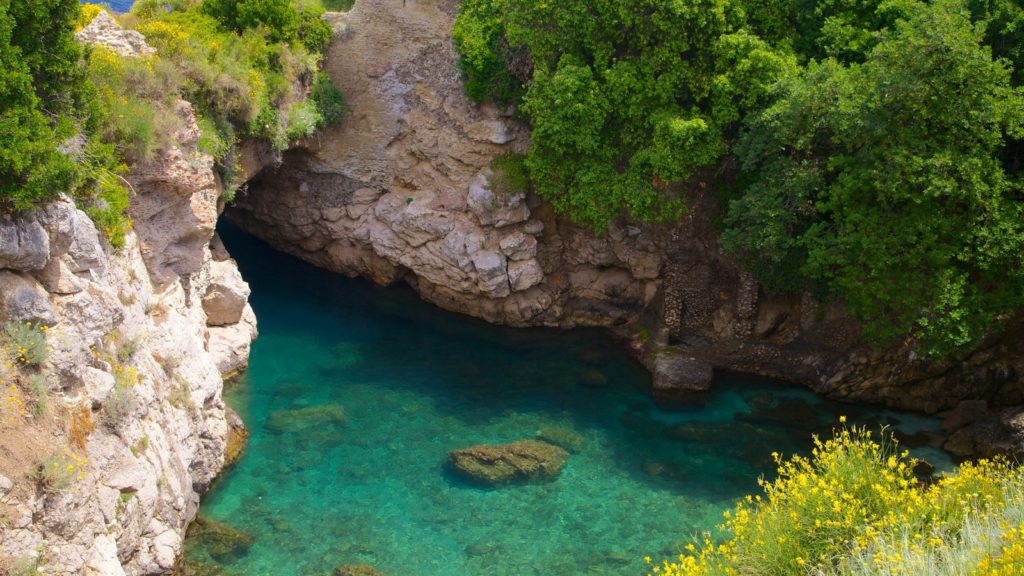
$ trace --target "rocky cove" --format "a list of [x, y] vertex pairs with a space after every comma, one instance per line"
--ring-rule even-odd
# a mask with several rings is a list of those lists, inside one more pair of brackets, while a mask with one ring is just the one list
[[[275, 293], [272, 279], [261, 279], [268, 298], [306, 300], [310, 285], [325, 285], [364, 307], [385, 306], [375, 317], [330, 316], [343, 303], [327, 298], [314, 311], [266, 307], [274, 331], [236, 395], [254, 435], [252, 452], [211, 496], [209, 513], [255, 535], [252, 547], [215, 559], [197, 542], [196, 557], [247, 574], [298, 572], [304, 562], [320, 572], [342, 563], [381, 565], [395, 572], [417, 561], [398, 552], [430, 526], [447, 526], [422, 574], [477, 573], [515, 550], [538, 561], [509, 565], [507, 574], [576, 573], [582, 557], [594, 573], [623, 573], [645, 552], [672, 554], [679, 536], [708, 525], [766, 466], [769, 451], [803, 448], [811, 431], [826, 431], [839, 415], [862, 412], [863, 422], [898, 424], [923, 447], [944, 446], [960, 456], [1017, 450], [1022, 429], [1020, 327], [958, 359], [935, 364], [917, 357], [906, 347], [875, 350], [860, 342], [857, 326], [837, 305], [819, 304], [808, 296], [770, 297], [717, 247], [713, 189], [691, 189], [689, 214], [672, 229], [621, 223], [600, 236], [561, 221], [529, 191], [496, 192], [490, 167], [495, 155], [528, 147], [527, 133], [509, 110], [471, 104], [462, 93], [449, 32], [455, 1], [359, 0], [349, 13], [328, 15], [335, 33], [326, 68], [347, 96], [351, 112], [345, 123], [295, 145], [281, 157], [250, 143], [245, 153], [246, 187], [226, 212], [229, 221], [274, 247], [330, 271], [413, 288], [419, 297], [441, 308], [513, 327], [611, 327], [627, 345], [621, 348], [592, 333], [505, 330], [417, 308], [407, 292], [382, 292], [256, 252], [252, 273], [241, 274], [215, 231], [223, 192], [210, 160], [197, 150], [198, 130], [187, 102], [175, 110], [186, 122], [172, 150], [132, 171], [134, 232], [121, 252], [110, 251], [89, 219], [67, 201], [0, 222], [0, 318], [48, 326], [50, 388], [65, 401], [53, 421], [18, 430], [4, 444], [3, 553], [46, 553], [48, 572], [60, 574], [158, 574], [172, 569], [200, 498], [223, 467], [233, 419], [222, 398], [222, 379], [245, 369], [256, 324], [245, 278], [285, 270], [310, 281]], [[464, 486], [441, 469], [446, 451], [479, 443], [532, 439], [554, 425], [588, 438], [555, 482], [490, 491]], [[85, 421], [110, 398], [127, 363], [137, 371], [130, 410], [123, 422], [93, 422], [81, 448], [89, 463], [70, 492], [37, 491], [22, 480], [32, 466], [28, 455], [48, 448], [57, 430]], [[349, 420], [298, 432], [268, 430], [265, 421], [279, 406], [344, 405]], [[942, 415], [946, 432], [905, 414], [827, 404], [816, 395], [737, 377], [738, 372], [800, 384], [822, 396]], [[718, 370], [705, 410], [662, 411], [650, 402], [646, 375], [622, 350], [645, 363], [664, 402], [707, 392]], [[386, 498], [404, 490], [450, 510], [458, 500], [470, 503], [447, 515], [408, 519], [421, 503]], [[501, 519], [515, 518], [517, 534], [535, 534], [537, 524], [561, 526], [543, 552], [536, 539], [507, 540]], [[287, 557], [261, 549], [268, 530], [288, 538]], [[310, 561], [304, 535], [330, 534], [319, 558]], [[267, 481], [297, 485], [269, 510]], [[737, 479], [716, 491], [686, 483], [698, 476]], [[420, 332], [422, 339], [383, 338], [372, 326]], [[746, 455], [718, 458], [742, 428]], [[630, 479], [614, 499], [607, 495], [610, 469]], [[436, 458], [408, 448], [417, 441], [435, 441]], [[367, 507], [396, 522], [382, 527], [367, 519]], [[435, 350], [436, 332], [463, 332]], [[416, 474], [384, 474], [392, 459]], [[484, 345], [483, 361], [454, 361]], [[287, 356], [320, 355], [317, 361], [287, 364]], [[365, 429], [382, 412], [402, 416]], [[624, 501], [634, 512], [591, 505]], [[288, 457], [268, 463], [260, 446]], [[289, 506], [316, 521], [294, 523]], [[737, 424], [736, 414], [758, 414], [753, 423]], [[352, 325], [380, 338], [361, 341]], [[397, 484], [374, 492], [383, 475]], [[409, 370], [380, 374], [405, 361]], [[314, 334], [329, 347], [312, 346]]]
[[674, 554], [693, 534], [716, 524], [734, 500], [757, 488], [757, 475], [772, 471], [771, 452], [808, 453], [811, 434], [828, 435], [843, 415], [851, 425], [890, 426], [916, 454], [944, 470], [951, 462], [940, 448], [944, 435], [937, 420], [912, 413], [828, 401], [807, 390], [756, 377], [719, 374], [705, 404], [679, 410], [660, 410], [651, 399], [649, 375], [621, 343], [600, 329], [510, 328], [439, 310], [402, 285], [382, 289], [360, 279], [341, 278], [281, 254], [248, 236], [227, 228], [222, 238], [253, 288], [251, 299], [261, 330], [246, 377], [227, 387], [225, 399], [249, 426], [251, 435], [245, 454], [206, 494], [199, 515], [217, 530], [194, 529], [184, 548], [187, 573], [266, 574], [328, 574], [342, 566], [371, 566], [380, 573], [432, 576], [455, 574], [642, 574], [645, 555]]

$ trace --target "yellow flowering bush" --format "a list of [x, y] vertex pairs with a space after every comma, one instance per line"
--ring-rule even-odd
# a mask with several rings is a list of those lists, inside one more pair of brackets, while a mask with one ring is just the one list
[[24, 395], [17, 385], [12, 381], [8, 382], [0, 382], [0, 425], [7, 426], [12, 426], [18, 424], [29, 414]]
[[84, 478], [87, 462], [86, 458], [73, 452], [56, 452], [49, 455], [38, 463], [33, 473], [32, 478], [43, 491], [53, 493], [65, 490], [75, 481]]
[[[816, 439], [811, 457], [773, 455], [778, 467], [778, 478], [772, 482], [760, 481], [764, 494], [744, 497], [725, 517], [715, 536], [706, 532], [676, 558], [652, 566], [652, 573], [661, 576], [776, 575], [943, 574], [932, 567], [946, 565], [953, 567], [949, 574], [1024, 575], [1024, 533], [1024, 497], [1020, 496], [1023, 485], [1021, 473], [1003, 459], [962, 465], [957, 473], [945, 476], [929, 486], [922, 486], [913, 473], [915, 462], [887, 433], [876, 439], [868, 429], [842, 426], [827, 440]], [[965, 548], [990, 551], [991, 555], [969, 554], [960, 549]], [[1020, 518], [1006, 520], [1007, 512], [1020, 511]], [[994, 522], [1002, 528], [980, 530]], [[950, 558], [949, 550], [963, 552]]]
[[81, 11], [75, 23], [75, 28], [76, 32], [80, 31], [90, 24], [92, 21], [104, 7], [98, 4], [88, 3], [83, 3], [81, 7]]
[[10, 356], [9, 360], [18, 366], [38, 366], [48, 359], [48, 349], [45, 336], [47, 329], [45, 325], [16, 321], [4, 322], [2, 336]]

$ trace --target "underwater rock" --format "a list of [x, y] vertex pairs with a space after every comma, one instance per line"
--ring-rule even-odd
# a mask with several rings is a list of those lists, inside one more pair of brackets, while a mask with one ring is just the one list
[[491, 555], [498, 553], [502, 553], [505, 549], [500, 544], [486, 543], [475, 544], [467, 545], [464, 549], [464, 553], [469, 557], [479, 557]]
[[247, 445], [250, 433], [242, 420], [236, 412], [231, 407], [225, 407], [225, 416], [228, 426], [226, 444], [224, 469], [231, 467], [239, 460]]
[[537, 434], [537, 438], [542, 441], [559, 447], [571, 453], [576, 453], [580, 451], [585, 443], [585, 439], [584, 435], [567, 426], [551, 425], [545, 425], [540, 427]]
[[271, 433], [277, 434], [319, 425], [338, 425], [347, 423], [347, 416], [343, 406], [336, 404], [320, 405], [285, 409], [272, 412], [268, 417], [265, 427]]
[[189, 531], [189, 538], [199, 543], [200, 547], [208, 553], [211, 558], [220, 563], [228, 563], [236, 560], [246, 555], [254, 542], [255, 538], [251, 534], [237, 529], [225, 523], [199, 515]]
[[652, 393], [656, 404], [663, 409], [702, 403], [706, 398], [710, 390], [713, 373], [712, 367], [708, 363], [677, 353], [661, 352], [654, 363]]
[[448, 464], [456, 471], [468, 479], [484, 485], [498, 486], [517, 481], [545, 481], [554, 479], [564, 466], [568, 457], [568, 452], [558, 446], [535, 440], [522, 440], [502, 445], [478, 445], [451, 451], [448, 456]]
[[595, 369], [590, 369], [585, 371], [580, 375], [579, 382], [583, 385], [589, 387], [601, 387], [607, 385], [608, 379], [606, 375], [600, 371]]
[[781, 402], [774, 406], [763, 407], [748, 413], [738, 413], [734, 416], [737, 421], [748, 422], [755, 424], [764, 424], [777, 425], [796, 430], [801, 430], [809, 432], [820, 432], [819, 412], [810, 404], [801, 400], [792, 399]]
[[337, 566], [333, 572], [333, 576], [384, 576], [383, 574], [375, 569], [371, 566], [366, 564], [349, 564]]
[[200, 561], [186, 556], [180, 560], [171, 572], [171, 576], [241, 576], [233, 572], [229, 572], [218, 566]]

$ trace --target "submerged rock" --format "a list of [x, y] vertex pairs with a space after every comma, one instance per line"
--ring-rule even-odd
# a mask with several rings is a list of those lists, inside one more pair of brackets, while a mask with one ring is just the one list
[[608, 384], [608, 379], [606, 375], [600, 371], [595, 369], [590, 369], [585, 371], [580, 375], [579, 382], [583, 385], [589, 387], [597, 388], [605, 386]]
[[193, 540], [217, 562], [228, 563], [236, 560], [246, 555], [254, 542], [254, 538], [251, 534], [237, 529], [223, 522], [199, 515], [189, 531], [189, 538]]
[[478, 445], [451, 451], [448, 456], [448, 465], [467, 479], [489, 486], [498, 486], [519, 481], [535, 482], [551, 480], [555, 478], [564, 466], [568, 457], [568, 452], [557, 446], [536, 440], [523, 440], [501, 445]]
[[537, 439], [564, 449], [571, 453], [576, 453], [580, 451], [585, 443], [585, 439], [584, 435], [567, 426], [551, 425], [544, 425], [538, 430]]
[[663, 352], [658, 355], [653, 368], [653, 386], [652, 391], [655, 403], [664, 408], [669, 408], [704, 402], [710, 390], [713, 374], [713, 370], [710, 364], [678, 353]]
[[226, 571], [221, 567], [203, 562], [187, 556], [180, 560], [171, 573], [172, 576], [240, 576], [238, 573]]
[[337, 566], [333, 572], [333, 576], [384, 576], [383, 574], [368, 564], [349, 564]]
[[272, 433], [278, 434], [290, 431], [297, 430], [319, 425], [338, 425], [347, 423], [347, 416], [343, 406], [336, 404], [321, 405], [286, 409], [273, 412], [269, 415], [266, 424], [266, 429]]
[[225, 407], [225, 417], [228, 427], [226, 443], [224, 469], [232, 466], [239, 460], [247, 445], [250, 433], [242, 420], [236, 412], [231, 407]]

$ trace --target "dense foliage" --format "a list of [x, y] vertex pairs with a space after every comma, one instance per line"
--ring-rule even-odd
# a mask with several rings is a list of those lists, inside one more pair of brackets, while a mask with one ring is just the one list
[[620, 216], [663, 223], [680, 215], [688, 188], [721, 177], [732, 182], [722, 244], [757, 273], [766, 289], [777, 292], [806, 290], [843, 300], [866, 323], [868, 335], [880, 343], [910, 335], [921, 353], [949, 355], [976, 342], [1008, 315], [1024, 308], [1024, 185], [1024, 91], [1021, 87], [1024, 13], [1018, 0], [771, 0], [613, 1], [465, 0], [456, 19], [455, 36], [469, 96], [518, 105], [534, 129], [526, 165], [535, 189], [566, 217], [600, 230]]
[[[179, 98], [195, 105], [202, 133], [200, 149], [215, 156], [229, 185], [234, 177], [236, 146], [241, 137], [265, 138], [281, 150], [292, 140], [308, 136], [326, 124], [339, 122], [346, 111], [341, 93], [318, 70], [321, 49], [326, 46], [332, 30], [321, 18], [321, 3], [303, 0], [252, 0], [226, 2], [190, 0], [139, 0], [130, 14], [118, 17], [123, 26], [141, 31], [157, 54], [125, 58], [103, 47], [82, 48], [73, 36], [97, 14], [101, 7], [70, 0], [17, 1], [0, 0], [0, 62], [7, 71], [0, 80], [0, 202], [5, 210], [24, 210], [69, 191], [115, 245], [120, 245], [130, 224], [125, 214], [131, 192], [123, 176], [128, 164], [151, 160], [156, 152], [172, 144], [183, 120], [174, 107]], [[296, 97], [296, 87], [313, 85], [309, 99]]]
[[15, 0], [0, 0], [0, 66], [4, 71], [0, 76], [0, 198], [17, 208], [27, 208], [37, 201], [52, 198], [61, 190], [70, 190], [77, 175], [72, 160], [57, 148], [75, 132], [75, 120], [72, 116], [81, 93], [81, 50], [70, 35], [78, 3], [73, 0], [42, 0], [38, 2], [23, 2]]
[[956, 471], [924, 487], [914, 475], [915, 462], [887, 436], [877, 442], [866, 429], [842, 427], [831, 440], [817, 441], [812, 457], [784, 460], [777, 453], [778, 479], [763, 483], [764, 495], [748, 496], [724, 515], [725, 521], [716, 534], [705, 533], [676, 558], [651, 566], [654, 573], [663, 576], [697, 576], [810, 574], [820, 576], [914, 575], [957, 576], [967, 575], [1006, 576], [1024, 571], [1024, 477], [1020, 470], [1001, 460], [964, 464]]

